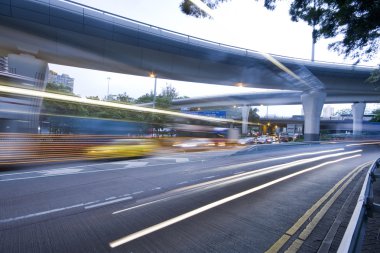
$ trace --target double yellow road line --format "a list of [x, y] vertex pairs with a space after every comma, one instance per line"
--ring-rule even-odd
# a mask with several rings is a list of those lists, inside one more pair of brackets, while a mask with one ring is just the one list
[[[302, 231], [285, 252], [297, 252], [304, 242], [312, 232], [319, 222], [323, 217], [335, 201], [359, 173], [363, 169], [370, 164], [370, 161], [357, 167], [344, 177], [309, 209], [303, 214], [293, 226], [286, 231], [266, 252], [271, 253], [279, 252], [290, 239], [295, 236], [295, 235], [306, 222], [310, 221]], [[315, 215], [312, 220], [311, 217], [320, 207], [320, 209]]]

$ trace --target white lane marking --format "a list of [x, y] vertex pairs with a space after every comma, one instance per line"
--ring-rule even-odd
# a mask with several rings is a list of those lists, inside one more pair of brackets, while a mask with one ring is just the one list
[[122, 160], [124, 161], [120, 161], [110, 162], [110, 164], [125, 165], [127, 165], [132, 162], [129, 160]]
[[99, 202], [99, 200], [95, 200], [97, 201], [93, 201], [85, 203], [83, 204], [85, 205], [89, 205]]
[[[101, 165], [110, 164], [109, 162], [104, 162], [106, 163], [95, 163], [83, 165], [74, 166], [64, 167], [66, 168], [61, 168], [59, 169], [64, 169], [81, 168], [85, 167]], [[35, 171], [19, 172], [4, 174], [0, 174], [0, 176], [9, 176], [23, 174], [38, 173], [42, 173], [47, 170], [39, 170]]]
[[214, 176], [209, 176], [207, 177], [202, 178], [204, 179], [211, 179], [216, 177]]
[[236, 175], [241, 174], [245, 172], [246, 171], [239, 171], [232, 174]]
[[131, 210], [144, 206], [159, 202], [163, 201], [170, 198], [171, 197], [167, 197], [165, 198], [164, 198], [156, 200], [142, 204], [135, 206], [124, 209], [117, 211], [116, 211], [111, 214], [116, 214], [127, 211]]
[[133, 192], [132, 195], [135, 195], [143, 193], [145, 191], [136, 191], [138, 192]]
[[48, 214], [62, 211], [75, 208], [84, 206], [86, 204], [82, 203], [79, 203], [81, 204], [78, 204], [66, 207], [53, 209], [41, 212], [30, 214], [22, 216], [12, 218], [4, 219], [0, 220], [0, 223], [4, 223], [14, 221], [30, 218], [34, 217]]
[[[89, 171], [81, 171], [74, 173], [70, 174], [54, 175], [50, 175], [34, 176], [26, 177], [14, 178], [4, 179], [0, 179], [0, 182], [15, 181], [19, 180], [23, 180], [32, 179], [49, 177], [60, 176], [70, 175], [79, 174], [85, 174], [92, 173], [107, 172], [111, 171], [124, 170], [129, 169], [129, 167], [126, 168], [122, 167], [120, 168], [115, 168], [101, 169], [97, 169]], [[146, 165], [146, 167], [162, 166], [167, 165], [176, 165], [176, 163], [168, 163], [164, 164], [158, 164]], [[188, 161], [194, 163], [198, 161]], [[5, 175], [1, 175], [0, 173], [0, 178]], [[13, 174], [8, 174], [8, 176], [11, 175]], [[36, 171], [39, 172], [41, 171]]]
[[150, 190], [153, 190], [151, 191], [156, 190], [160, 190], [161, 188], [162, 187], [157, 187]]
[[165, 160], [173, 160], [173, 159], [177, 162], [175, 163], [180, 163], [189, 162], [189, 158], [185, 158], [169, 157], [158, 157], [154, 159]]
[[109, 200], [116, 199], [116, 197], [114, 196], [107, 198], [104, 200], [108, 201]]
[[121, 245], [161, 229], [184, 220], [201, 213], [216, 207], [226, 203], [242, 197], [273, 185], [304, 173], [317, 169], [326, 165], [340, 162], [344, 160], [350, 159], [361, 156], [360, 154], [342, 158], [332, 161], [328, 161], [312, 167], [299, 171], [277, 179], [256, 187], [250, 189], [219, 200], [196, 209], [178, 216], [144, 229], [121, 238], [111, 242], [109, 244], [111, 248], [114, 248]]
[[89, 209], [97, 207], [111, 204], [124, 201], [127, 200], [133, 199], [133, 198], [129, 196], [130, 197], [126, 197], [113, 200], [99, 203], [92, 205], [86, 206], [83, 208], [88, 209]]
[[132, 162], [128, 163], [128, 164], [123, 167], [125, 168], [133, 168], [146, 166], [148, 163], [149, 162]]
[[176, 184], [176, 185], [180, 185], [187, 184], [189, 182], [187, 181], [183, 181], [181, 182]]
[[41, 173], [45, 175], [46, 176], [56, 175], [73, 174], [82, 171], [83, 169], [68, 168], [65, 168], [61, 169], [55, 169], [42, 171], [38, 172]]

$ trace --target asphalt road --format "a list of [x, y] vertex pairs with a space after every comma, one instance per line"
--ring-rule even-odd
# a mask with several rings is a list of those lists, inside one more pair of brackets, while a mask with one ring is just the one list
[[294, 252], [317, 252], [323, 243], [332, 251], [337, 247], [342, 228], [333, 233], [332, 243], [328, 244], [328, 233], [340, 213], [349, 211], [366, 169], [365, 165], [380, 156], [380, 144], [352, 145], [344, 144], [304, 145], [260, 148], [248, 147], [242, 150], [230, 150], [162, 155], [147, 158], [121, 161], [102, 161], [38, 166], [0, 172], [0, 252], [266, 252], [272, 252], [290, 250]]

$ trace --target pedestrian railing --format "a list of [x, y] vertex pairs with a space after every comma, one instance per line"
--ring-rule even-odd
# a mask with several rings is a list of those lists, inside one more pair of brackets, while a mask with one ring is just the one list
[[366, 227], [368, 218], [372, 218], [374, 212], [380, 212], [380, 204], [374, 202], [373, 189], [373, 182], [376, 181], [376, 178], [380, 178], [380, 174], [376, 170], [380, 168], [380, 158], [372, 164], [372, 165], [367, 174], [354, 211], [342, 240], [338, 249], [338, 253], [355, 252], [360, 252], [364, 240]]

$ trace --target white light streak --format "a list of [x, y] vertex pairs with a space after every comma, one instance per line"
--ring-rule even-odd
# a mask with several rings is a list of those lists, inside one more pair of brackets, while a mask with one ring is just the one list
[[221, 122], [238, 123], [242, 122], [229, 119], [225, 119], [209, 117], [183, 113], [172, 111], [142, 107], [136, 105], [132, 105], [122, 104], [90, 99], [73, 96], [52, 93], [34, 90], [25, 89], [7, 86], [0, 86], [0, 92], [9, 94], [27, 96], [44, 98], [62, 101], [71, 102], [90, 105], [101, 106], [115, 108], [141, 112], [154, 113], [162, 114], [179, 117], [195, 119], [213, 122]]
[[110, 242], [110, 247], [114, 248], [149, 234], [166, 227], [184, 220], [201, 213], [221, 205], [245, 196], [253, 193], [257, 191], [286, 180], [305, 173], [319, 168], [327, 165], [340, 162], [344, 160], [350, 159], [361, 156], [360, 154], [342, 158], [333, 161], [329, 161], [288, 175], [269, 182], [256, 187], [250, 189], [219, 200], [196, 209], [178, 216], [144, 229], [126, 236], [114, 241]]

